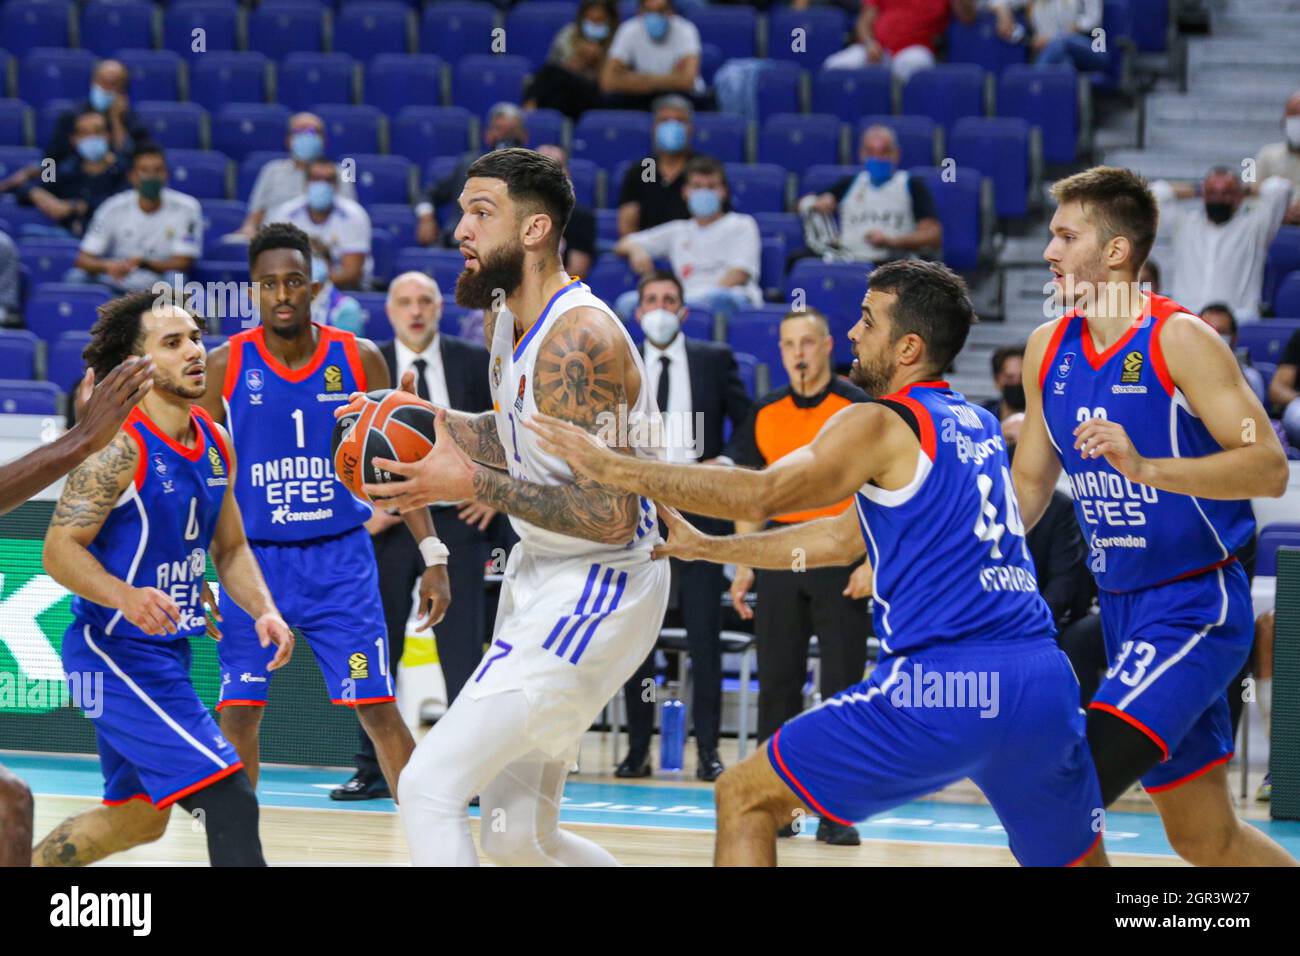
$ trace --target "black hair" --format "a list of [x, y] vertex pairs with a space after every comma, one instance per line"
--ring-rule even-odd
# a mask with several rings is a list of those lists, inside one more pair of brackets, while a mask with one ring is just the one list
[[1003, 346], [996, 349], [992, 354], [991, 361], [992, 373], [995, 378], [999, 375], [1007, 359], [1013, 357], [1019, 357], [1023, 359], [1025, 352], [1025, 347], [1021, 345], [1015, 345], [1013, 346]]
[[657, 269], [641, 277], [637, 284], [638, 302], [643, 297], [645, 287], [652, 283], [664, 281], [671, 282], [676, 286], [679, 299], [684, 300], [684, 292], [682, 284], [675, 274], [669, 271]]
[[965, 282], [954, 272], [943, 264], [919, 260], [894, 260], [875, 268], [868, 276], [869, 287], [873, 290], [892, 293], [897, 297], [892, 310], [892, 341], [896, 341], [904, 334], [916, 334], [925, 342], [931, 370], [942, 375], [965, 344], [971, 327], [977, 320]]
[[171, 301], [169, 286], [160, 293], [153, 288], [134, 291], [112, 299], [97, 308], [97, 319], [90, 332], [91, 338], [81, 356], [87, 366], [94, 369], [96, 382], [101, 381], [115, 368], [132, 355], [140, 354], [143, 316], [156, 308], [167, 305], [176, 305], [191, 315], [201, 331], [205, 322], [191, 310]]
[[1231, 334], [1236, 335], [1238, 331], [1238, 323], [1234, 313], [1227, 303], [1219, 301], [1205, 306], [1201, 309], [1201, 315], [1212, 311], [1224, 313], [1228, 316], [1230, 323]]
[[580, 0], [575, 16], [574, 22], [580, 27], [588, 11], [594, 8], [604, 9], [610, 18], [610, 35], [605, 42], [609, 42], [619, 26], [620, 19], [616, 4], [610, 0]]
[[467, 171], [467, 178], [490, 178], [502, 180], [506, 184], [508, 195], [518, 205], [521, 215], [542, 212], [549, 216], [552, 222], [552, 247], [557, 248], [576, 203], [572, 183], [561, 165], [556, 161], [533, 150], [516, 147], [491, 151], [475, 160]]
[[261, 227], [249, 244], [248, 259], [250, 275], [253, 271], [257, 258], [264, 252], [279, 249], [296, 250], [301, 254], [308, 274], [311, 272], [312, 254], [310, 239], [304, 231], [295, 225], [284, 222], [276, 222]]
[[155, 155], [160, 157], [166, 162], [166, 155], [164, 149], [156, 143], [152, 142], [144, 142], [136, 146], [131, 157], [131, 164], [133, 169], [138, 160], [145, 156]]

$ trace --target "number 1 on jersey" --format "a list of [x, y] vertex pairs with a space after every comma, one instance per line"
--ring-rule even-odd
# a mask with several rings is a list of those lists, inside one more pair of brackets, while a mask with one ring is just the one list
[[296, 432], [296, 440], [298, 448], [305, 448], [304, 417], [302, 409], [295, 409], [290, 415], [295, 420]]

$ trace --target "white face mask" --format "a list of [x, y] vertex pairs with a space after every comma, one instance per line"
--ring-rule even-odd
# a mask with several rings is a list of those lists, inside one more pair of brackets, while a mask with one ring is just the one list
[[1300, 149], [1300, 115], [1296, 116], [1289, 116], [1285, 118], [1284, 127], [1287, 139], [1291, 147], [1295, 149]]
[[680, 320], [678, 315], [665, 309], [656, 309], [644, 314], [640, 319], [640, 323], [646, 338], [654, 344], [661, 347], [669, 343], [680, 330]]

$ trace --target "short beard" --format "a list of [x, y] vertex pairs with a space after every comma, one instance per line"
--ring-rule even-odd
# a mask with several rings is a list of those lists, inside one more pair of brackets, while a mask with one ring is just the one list
[[896, 369], [896, 365], [887, 365], [883, 358], [879, 364], [869, 367], [864, 365], [860, 356], [857, 363], [851, 367], [849, 376], [852, 383], [860, 388], [871, 398], [878, 398], [887, 394]]
[[480, 258], [478, 271], [464, 270], [458, 277], [455, 289], [455, 300], [458, 305], [472, 309], [492, 309], [504, 303], [497, 298], [511, 296], [522, 285], [525, 256], [525, 251], [522, 243], [516, 243], [487, 258]]
[[274, 316], [270, 316], [270, 321], [263, 322], [264, 328], [281, 339], [290, 340], [297, 338], [311, 325], [310, 309], [302, 319], [295, 315], [292, 324], [286, 327], [276, 326]]
[[204, 387], [189, 386], [161, 375], [155, 370], [153, 381], [153, 389], [178, 397], [187, 401], [196, 401], [204, 396], [206, 389], [206, 378]]

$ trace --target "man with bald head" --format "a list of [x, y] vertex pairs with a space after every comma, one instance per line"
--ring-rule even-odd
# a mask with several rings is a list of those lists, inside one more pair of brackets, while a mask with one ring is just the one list
[[797, 207], [804, 218], [810, 252], [831, 261], [876, 262], [909, 257], [921, 250], [939, 249], [943, 234], [934, 201], [925, 183], [899, 168], [900, 152], [895, 133], [887, 126], [873, 125], [863, 132], [859, 153], [862, 170], [835, 183], [828, 191], [804, 196]]
[[57, 163], [78, 156], [73, 137], [77, 118], [86, 111], [93, 111], [102, 115], [106, 124], [109, 151], [121, 157], [129, 158], [136, 144], [150, 140], [148, 128], [131, 109], [128, 94], [129, 74], [125, 66], [117, 60], [106, 59], [99, 62], [93, 72], [87, 98], [59, 116], [46, 155]]
[[1292, 201], [1284, 219], [1285, 224], [1300, 225], [1300, 89], [1290, 95], [1285, 105], [1282, 121], [1284, 136], [1282, 141], [1262, 146], [1256, 161], [1256, 179], [1261, 182], [1272, 176], [1281, 176], [1292, 184]]
[[[397, 276], [389, 285], [385, 311], [396, 338], [379, 346], [394, 384], [409, 372], [414, 375], [416, 394], [438, 406], [469, 412], [483, 412], [493, 408], [488, 375], [489, 354], [483, 347], [439, 331], [444, 299], [436, 282], [425, 273], [412, 271]], [[439, 537], [450, 551], [447, 566], [453, 602], [434, 633], [449, 706], [482, 658], [486, 630], [484, 568], [491, 555], [488, 533], [497, 512], [480, 504], [447, 502], [430, 506]], [[413, 536], [404, 530], [401, 519], [378, 509], [367, 524], [374, 544], [392, 661], [400, 664], [412, 602], [412, 591], [425, 566]], [[363, 800], [391, 796], [368, 736], [361, 731], [355, 776], [330, 794], [335, 800]]]

